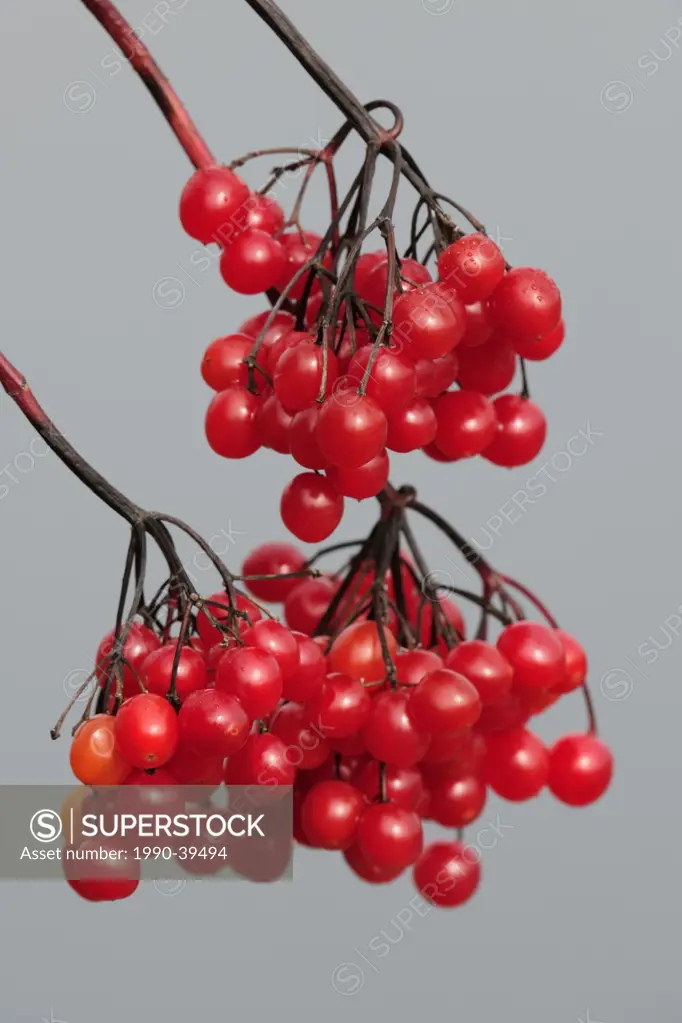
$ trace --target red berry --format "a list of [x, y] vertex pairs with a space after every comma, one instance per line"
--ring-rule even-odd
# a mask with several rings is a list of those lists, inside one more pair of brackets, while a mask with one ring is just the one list
[[549, 758], [547, 750], [539, 738], [526, 729], [520, 728], [487, 736], [484, 775], [487, 782], [499, 796], [509, 801], [524, 801], [536, 796], [547, 783], [549, 774]]
[[518, 355], [530, 361], [543, 361], [550, 357], [561, 345], [565, 338], [565, 327], [563, 321], [560, 321], [557, 326], [541, 337], [534, 337], [529, 340], [514, 340], [513, 346]]
[[375, 352], [373, 346], [367, 345], [358, 349], [351, 359], [348, 368], [348, 375], [361, 384], [371, 359], [372, 363], [366, 386], [366, 394], [389, 416], [411, 401], [416, 387], [416, 376], [414, 364], [410, 360], [386, 347], [381, 347]]
[[401, 875], [405, 868], [401, 866], [393, 867], [385, 867], [368, 861], [356, 842], [353, 846], [343, 852], [344, 859], [354, 874], [361, 879], [371, 884], [378, 884], [389, 883]]
[[479, 860], [474, 851], [457, 842], [439, 842], [428, 845], [414, 867], [413, 876], [415, 885], [423, 897], [434, 905], [442, 907], [455, 907], [469, 900], [478, 888], [481, 873]]
[[293, 630], [312, 635], [318, 623], [325, 613], [332, 599], [338, 588], [338, 584], [330, 578], [322, 577], [302, 580], [291, 591], [285, 602], [284, 615], [288, 626]]
[[465, 774], [454, 777], [443, 777], [429, 786], [430, 796], [429, 817], [446, 828], [465, 828], [481, 815], [486, 802], [487, 791], [485, 783], [475, 774]]
[[[271, 542], [261, 545], [249, 554], [243, 563], [242, 570], [243, 576], [275, 575], [284, 576], [288, 574], [301, 572], [305, 566], [305, 558], [302, 552], [291, 544]], [[264, 602], [283, 603], [295, 587], [302, 581], [298, 578], [256, 579], [250, 580], [246, 578], [245, 585], [256, 598]]]
[[[388, 261], [387, 257], [376, 264], [359, 283], [358, 292], [361, 298], [382, 310], [384, 309], [388, 284]], [[431, 274], [423, 265], [412, 259], [404, 259], [399, 269], [402, 275], [402, 284], [404, 291], [413, 290], [416, 286], [433, 282]], [[381, 322], [381, 314], [370, 311], [371, 318], [377, 323]]]
[[415, 862], [421, 853], [423, 845], [423, 836], [421, 820], [416, 813], [387, 802], [374, 804], [366, 808], [358, 825], [357, 842], [360, 853], [371, 864], [387, 868], [404, 868]]
[[179, 716], [180, 750], [188, 749], [205, 758], [222, 760], [240, 749], [247, 740], [251, 722], [240, 702], [228, 694], [212, 689], [204, 689], [191, 694], [182, 706]]
[[338, 374], [336, 355], [328, 349], [326, 355], [326, 375], [324, 389], [322, 385], [325, 363], [325, 351], [323, 347], [316, 344], [313, 338], [304, 336], [298, 344], [287, 349], [278, 359], [273, 380], [275, 393], [284, 406], [292, 412], [299, 411], [313, 404], [321, 394], [328, 394]]
[[385, 448], [387, 435], [387, 419], [379, 406], [368, 396], [353, 395], [348, 403], [335, 392], [322, 408], [317, 421], [317, 440], [322, 453], [332, 465], [349, 468], [363, 465], [379, 454]]
[[[244, 334], [235, 334], [215, 339], [206, 349], [201, 365], [201, 372], [204, 380], [214, 391], [222, 391], [235, 384], [241, 385], [245, 387], [248, 381], [248, 372], [244, 360], [249, 354], [253, 345], [253, 340]], [[256, 373], [256, 383], [260, 377]]]
[[459, 360], [456, 352], [452, 351], [436, 359], [419, 359], [414, 364], [416, 380], [415, 396], [421, 398], [434, 398], [446, 391], [456, 381], [459, 365]]
[[492, 440], [483, 453], [485, 458], [497, 465], [508, 467], [515, 467], [527, 464], [535, 458], [543, 446], [546, 436], [547, 426], [545, 417], [540, 408], [529, 399], [518, 395], [506, 394], [498, 397], [492, 402], [497, 420], [497, 428]]
[[566, 674], [564, 680], [553, 687], [552, 692], [561, 694], [569, 692], [583, 685], [587, 675], [588, 668], [587, 657], [583, 648], [573, 636], [562, 630], [556, 629], [556, 634], [560, 641], [564, 651], [566, 662]]
[[505, 338], [494, 333], [486, 342], [476, 347], [460, 348], [458, 354], [459, 358], [458, 381], [461, 388], [478, 392], [490, 396], [504, 390], [511, 384], [516, 371], [517, 357], [509, 341]]
[[[208, 619], [207, 613], [218, 622], [227, 624], [229, 613], [230, 599], [227, 593], [221, 591], [206, 598], [206, 611], [200, 610], [197, 616], [197, 629], [201, 638], [207, 647], [211, 650], [225, 638], [224, 633]], [[231, 623], [231, 629], [237, 629], [240, 633], [262, 617], [261, 611], [254, 603], [241, 595], [237, 595], [235, 606], [236, 610], [244, 611], [248, 616], [248, 622], [242, 618], [236, 619]]]
[[287, 680], [298, 670], [299, 662], [299, 651], [296, 639], [287, 627], [272, 619], [262, 619], [242, 634], [242, 638], [247, 647], [253, 647], [261, 650], [271, 655], [276, 661], [280, 669], [283, 680]]
[[429, 733], [454, 732], [470, 727], [477, 721], [481, 712], [481, 701], [477, 690], [465, 677], [445, 668], [439, 668], [426, 674], [414, 689], [410, 692], [407, 707], [408, 714], [417, 727]]
[[[280, 235], [280, 240], [284, 246], [286, 261], [284, 268], [276, 285], [278, 291], [283, 291], [298, 272], [315, 257], [316, 252], [322, 239], [319, 235], [309, 232], [304, 232], [302, 237], [298, 230]], [[309, 274], [305, 272], [298, 277], [296, 282], [287, 293], [287, 297], [298, 300], [302, 297]]]
[[265, 335], [263, 343], [265, 345], [269, 339], [273, 340], [295, 329], [295, 317], [287, 311], [279, 310], [273, 314], [271, 309], [268, 309], [249, 318], [239, 327], [239, 333], [247, 336], [256, 339], [268, 320], [273, 316], [272, 321]]
[[78, 846], [79, 857], [87, 862], [65, 861], [64, 866], [65, 877], [71, 888], [85, 900], [93, 902], [115, 901], [130, 897], [138, 887], [140, 864], [127, 855], [120, 838], [87, 839]]
[[196, 171], [186, 184], [181, 195], [179, 212], [183, 227], [190, 236], [205, 244], [219, 240], [226, 231], [228, 236], [235, 220], [240, 214], [240, 207], [249, 200], [249, 187], [233, 172], [224, 166], [215, 166]]
[[313, 472], [306, 472], [298, 475], [288, 484], [282, 495], [280, 508], [282, 521], [289, 531], [299, 539], [309, 543], [318, 543], [332, 534], [343, 517], [344, 500], [328, 479]]
[[414, 361], [424, 358], [434, 359], [446, 354], [459, 344], [464, 333], [466, 321], [463, 305], [459, 316], [438, 284], [429, 284], [420, 288], [404, 292], [395, 300], [393, 310], [393, 341], [407, 357]]
[[293, 632], [298, 644], [299, 656], [299, 664], [294, 674], [284, 681], [283, 699], [304, 702], [316, 696], [322, 688], [327, 670], [326, 658], [322, 649], [310, 637], [300, 632]]
[[437, 429], [437, 420], [431, 403], [423, 398], [415, 398], [402, 409], [389, 417], [388, 424], [386, 445], [391, 450], [399, 452], [408, 452], [425, 446], [431, 443], [435, 438]]
[[320, 404], [316, 403], [310, 407], [298, 412], [293, 416], [289, 428], [289, 436], [290, 452], [292, 456], [299, 464], [308, 469], [326, 469], [329, 465], [328, 461], [321, 451], [317, 439], [317, 421], [322, 408]]
[[415, 686], [429, 672], [443, 667], [443, 660], [436, 652], [425, 649], [415, 648], [398, 653], [395, 659], [395, 663], [398, 682], [403, 685]]
[[389, 456], [383, 451], [363, 465], [352, 468], [342, 468], [335, 466], [329, 466], [326, 470], [326, 476], [332, 483], [337, 491], [345, 497], [361, 500], [376, 496], [386, 485], [389, 475]]
[[489, 297], [503, 278], [505, 269], [505, 260], [498, 246], [488, 236], [478, 233], [473, 233], [458, 240], [442, 252], [437, 260], [440, 279], [459, 294], [463, 301], [468, 304], [481, 301]]
[[261, 445], [282, 454], [288, 454], [290, 450], [289, 429], [293, 416], [283, 406], [275, 394], [270, 394], [260, 405], [256, 414], [256, 428]]
[[[150, 654], [142, 664], [140, 677], [144, 686], [148, 691], [165, 697], [170, 691], [174, 661], [175, 661], [177, 646], [175, 642]], [[205, 687], [207, 681], [205, 660], [202, 654], [188, 646], [183, 646], [180, 653], [176, 676], [176, 694], [182, 702], [194, 691]]]
[[534, 691], [549, 689], [564, 683], [566, 675], [566, 659], [561, 641], [554, 630], [535, 622], [521, 621], [506, 627], [497, 639], [497, 648], [511, 665], [514, 672], [514, 690]]
[[590, 734], [572, 734], [559, 739], [549, 751], [549, 778], [548, 785], [554, 796], [562, 802], [572, 806], [584, 806], [597, 801], [609, 786], [613, 772], [613, 757], [608, 747], [597, 736]]
[[461, 342], [461, 347], [476, 347], [483, 344], [490, 339], [493, 333], [494, 325], [489, 302], [477, 302], [466, 305], [466, 330]]
[[277, 202], [269, 196], [252, 191], [245, 205], [244, 227], [262, 230], [272, 235], [282, 228], [285, 218], [283, 210]]
[[270, 733], [255, 734], [250, 735], [241, 750], [235, 755], [229, 757], [225, 769], [224, 777], [227, 785], [291, 786], [295, 782], [296, 770], [289, 759], [289, 750], [285, 742], [277, 736]]
[[496, 646], [477, 639], [457, 644], [446, 656], [445, 667], [466, 677], [476, 689], [483, 704], [494, 703], [507, 695], [512, 687], [513, 670], [510, 664]]
[[435, 444], [442, 453], [450, 458], [472, 457], [487, 449], [494, 438], [497, 427], [497, 421], [493, 405], [482, 393], [471, 390], [460, 390], [445, 393], [433, 401], [433, 406], [436, 422]]
[[497, 287], [491, 299], [492, 315], [499, 330], [513, 340], [527, 341], [545, 336], [559, 324], [562, 310], [561, 295], [555, 283], [544, 271], [528, 267], [516, 267], [507, 273]]
[[286, 254], [282, 244], [265, 231], [256, 229], [246, 229], [229, 242], [222, 254], [220, 262], [220, 271], [225, 283], [237, 293], [248, 295], [262, 293], [274, 286], [279, 279], [286, 264]]
[[320, 692], [306, 703], [306, 712], [310, 723], [316, 732], [331, 740], [347, 738], [362, 728], [369, 717], [372, 707], [372, 701], [367, 691], [359, 680], [344, 674], [333, 673], [328, 675]]
[[116, 746], [125, 759], [135, 767], [145, 769], [159, 767], [166, 763], [172, 757], [178, 742], [178, 717], [168, 701], [157, 694], [143, 693], [129, 699], [121, 706], [116, 716], [114, 734]]
[[[123, 655], [125, 662], [122, 666], [123, 699], [126, 699], [141, 692], [138, 680], [142, 665], [151, 652], [161, 648], [161, 641], [148, 627], [137, 622], [133, 622], [124, 644]], [[114, 644], [115, 630], [111, 630], [100, 642], [95, 658], [96, 676], [102, 687], [106, 684], [113, 667], [111, 656]], [[115, 699], [116, 686], [114, 679], [110, 688], [112, 703]]]
[[310, 726], [307, 710], [296, 703], [288, 702], [279, 708], [270, 722], [270, 732], [280, 738], [288, 748], [288, 760], [297, 770], [314, 770], [326, 762], [331, 751], [331, 747], [326, 739]]
[[306, 797], [302, 807], [301, 818], [303, 828], [311, 844], [316, 847], [334, 850], [343, 850], [349, 848], [354, 842], [357, 834], [359, 822], [366, 805], [362, 794], [353, 786], [346, 782], [333, 780], [319, 783], [311, 788]]
[[260, 439], [257, 427], [257, 412], [262, 402], [261, 398], [238, 385], [234, 385], [214, 395], [206, 414], [205, 427], [206, 437], [211, 448], [219, 455], [229, 458], [244, 458], [254, 453], [260, 446]]
[[409, 767], [419, 762], [429, 746], [430, 736], [420, 725], [416, 725], [408, 712], [409, 700], [408, 694], [397, 690], [379, 693], [372, 702], [371, 713], [363, 731], [363, 738], [370, 754], [378, 760], [397, 767]]
[[[383, 656], [381, 643], [376, 623], [372, 621], [359, 621], [345, 628], [335, 640], [329, 653], [330, 671], [343, 673], [366, 682], [374, 682], [383, 679], [387, 673]], [[397, 644], [393, 635], [386, 630], [385, 638], [390, 656], [396, 656]]]
[[282, 673], [275, 657], [265, 650], [250, 646], [228, 649], [218, 663], [215, 679], [216, 690], [227, 694], [238, 700], [251, 721], [266, 717], [276, 708], [282, 695], [283, 687]]

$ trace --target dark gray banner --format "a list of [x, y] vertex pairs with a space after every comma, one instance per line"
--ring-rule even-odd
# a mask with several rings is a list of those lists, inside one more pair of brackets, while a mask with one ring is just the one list
[[292, 789], [283, 787], [208, 787], [156, 786], [151, 775], [149, 785], [90, 788], [83, 786], [0, 786], [0, 880], [103, 879], [110, 877], [171, 881], [192, 878], [267, 882], [292, 879]]

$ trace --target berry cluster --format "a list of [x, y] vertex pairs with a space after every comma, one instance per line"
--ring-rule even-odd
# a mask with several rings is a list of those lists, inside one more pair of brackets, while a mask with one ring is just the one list
[[[494, 464], [509, 467], [526, 464], [540, 452], [547, 432], [544, 413], [528, 396], [525, 376], [522, 394], [502, 393], [511, 385], [520, 359], [545, 359], [560, 346], [564, 333], [560, 292], [543, 270], [508, 267], [498, 246], [482, 232], [463, 234], [449, 225], [450, 245], [443, 230], [422, 263], [409, 255], [398, 261], [392, 246], [362, 253], [354, 221], [340, 233], [338, 216], [323, 237], [300, 228], [296, 206], [294, 229], [275, 199], [250, 189], [231, 168], [216, 166], [196, 171], [185, 187], [180, 202], [181, 223], [193, 238], [222, 246], [221, 271], [227, 284], [241, 294], [268, 293], [275, 308], [249, 318], [235, 333], [215, 339], [206, 350], [200, 367], [204, 380], [216, 392], [206, 413], [205, 428], [210, 448], [225, 458], [245, 458], [263, 447], [292, 457], [303, 469], [286, 488], [281, 501], [281, 515], [290, 532], [305, 542], [318, 542], [328, 537], [341, 521], [345, 497], [361, 500], [375, 496], [388, 484], [390, 453], [421, 450], [438, 462], [452, 462], [480, 454]], [[438, 252], [435, 281], [426, 264]], [[311, 169], [329, 157], [325, 153], [309, 158]]]

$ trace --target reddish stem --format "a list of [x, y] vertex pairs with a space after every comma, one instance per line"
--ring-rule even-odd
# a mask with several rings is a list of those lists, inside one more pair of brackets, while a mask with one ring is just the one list
[[135, 31], [109, 0], [81, 0], [121, 50], [150, 92], [193, 165], [198, 169], [214, 166], [217, 162], [172, 87]]

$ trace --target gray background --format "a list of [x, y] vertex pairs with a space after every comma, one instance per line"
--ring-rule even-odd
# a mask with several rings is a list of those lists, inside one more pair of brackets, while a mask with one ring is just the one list
[[[483, 856], [484, 883], [476, 900], [458, 911], [415, 915], [401, 937], [397, 917], [414, 895], [409, 880], [375, 890], [356, 882], [336, 855], [298, 853], [295, 883], [271, 887], [190, 885], [173, 897], [148, 886], [127, 903], [97, 908], [81, 902], [63, 885], [1, 884], [0, 1020], [88, 1022], [264, 1019], [267, 1011], [306, 1020], [410, 1020], [427, 1011], [449, 1018], [568, 1023], [679, 1019], [679, 677], [682, 647], [674, 634], [682, 592], [679, 577], [679, 222], [680, 5], [670, 2], [503, 0], [346, 0], [341, 4], [287, 0], [284, 7], [364, 100], [388, 95], [405, 109], [405, 140], [436, 183], [479, 214], [513, 263], [545, 266], [563, 288], [568, 328], [566, 346], [551, 362], [531, 370], [534, 394], [549, 413], [548, 445], [536, 464], [509, 474], [481, 462], [442, 468], [418, 455], [395, 458], [394, 481], [410, 480], [472, 538], [552, 455], [565, 468], [567, 442], [588, 423], [600, 436], [517, 522], [505, 522], [489, 556], [535, 589], [587, 646], [600, 724], [617, 757], [617, 778], [606, 800], [580, 813], [544, 797], [525, 806], [491, 804], [482, 825], [499, 811], [507, 830]], [[197, 246], [181, 232], [175, 209], [189, 163], [130, 69], [113, 74], [112, 43], [76, 0], [3, 4], [0, 33], [2, 347], [23, 369], [45, 406], [83, 454], [137, 501], [185, 517], [206, 535], [231, 534], [230, 563], [237, 567], [251, 545], [285, 534], [278, 515], [278, 493], [292, 473], [291, 461], [262, 453], [245, 463], [224, 463], [209, 451], [202, 434], [208, 394], [197, 369], [205, 345], [261, 306], [228, 293], [215, 268], [196, 272]], [[112, 622], [126, 539], [125, 528], [52, 457], [28, 459], [33, 432], [5, 397], [0, 417], [2, 596], [3, 713], [0, 718], [0, 778], [5, 782], [69, 781], [67, 741], [51, 744], [48, 733], [69, 688], [88, 670], [98, 642]], [[328, 138], [339, 122], [337, 112], [243, 3], [191, 0], [162, 26], [150, 16], [147, 40], [219, 157], [227, 161], [255, 147]], [[547, 739], [584, 724], [577, 696], [543, 719], [540, 730]], [[439, 538], [425, 530], [424, 543], [433, 567], [457, 575]], [[160, 279], [181, 279], [185, 296], [174, 309], [158, 303]], [[343, 521], [343, 536], [368, 527], [375, 509], [354, 506]], [[122, 11], [137, 25], [153, 10], [152, 0], [123, 0]], [[312, 191], [308, 223], [313, 230], [324, 223], [322, 192]], [[378, 956], [383, 930], [393, 939], [389, 955]], [[214, 584], [196, 567], [202, 590]]]

